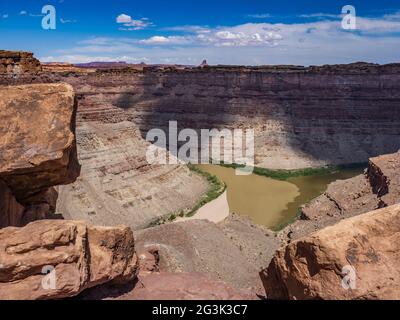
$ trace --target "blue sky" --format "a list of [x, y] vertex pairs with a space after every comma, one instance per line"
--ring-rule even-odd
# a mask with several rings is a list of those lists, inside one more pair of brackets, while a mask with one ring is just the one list
[[[363, 0], [336, 1], [320, 0], [297, 0], [261, 1], [251, 0], [153, 1], [119, 0], [115, 1], [73, 0], [56, 0], [50, 1], [24, 0], [2, 1], [0, 5], [0, 32], [2, 49], [23, 50], [33, 51], [42, 61], [62, 61], [75, 62], [124, 60], [130, 62], [197, 64], [206, 58], [210, 64], [299, 64], [303, 65], [365, 61], [383, 63], [399, 61], [400, 48], [400, 1], [388, 0], [373, 1]], [[57, 16], [57, 30], [45, 30], [41, 28], [42, 7], [47, 4], [55, 5]], [[357, 19], [355, 30], [345, 30], [341, 27], [342, 7], [349, 4], [355, 6]]]

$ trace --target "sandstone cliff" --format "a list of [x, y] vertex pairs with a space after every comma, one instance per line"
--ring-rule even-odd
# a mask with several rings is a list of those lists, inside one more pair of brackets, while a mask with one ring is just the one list
[[350, 64], [346, 65], [316, 67], [270, 66], [254, 68], [238, 67], [211, 67], [180, 70], [171, 68], [164, 70], [145, 69], [141, 71], [125, 70], [103, 70], [93, 74], [71, 77], [63, 79], [73, 85], [80, 97], [79, 119], [86, 121], [119, 122], [128, 119], [139, 127], [143, 135], [151, 128], [167, 128], [169, 120], [177, 120], [179, 128], [255, 128], [256, 163], [260, 166], [272, 168], [299, 168], [329, 164], [364, 162], [370, 157], [397, 151], [400, 147], [399, 134], [400, 113], [399, 108], [399, 65]]
[[400, 204], [392, 206], [344, 220], [335, 225], [324, 229], [293, 242], [284, 249], [277, 252], [267, 269], [261, 273], [268, 299], [400, 299], [400, 273], [398, 265], [400, 258]]
[[55, 84], [47, 85], [37, 84], [0, 88], [0, 115], [2, 122], [0, 129], [0, 187], [3, 191], [1, 196], [7, 199], [2, 206], [0, 214], [0, 227], [11, 226], [22, 226], [28, 222], [45, 217], [47, 213], [54, 212], [57, 196], [53, 186], [74, 182], [79, 174], [80, 168], [77, 157], [75, 134], [75, 120], [76, 104], [72, 87], [65, 84]]
[[[60, 197], [80, 210], [72, 210], [71, 217], [81, 219], [75, 212], [86, 211], [88, 217], [98, 223], [107, 222], [108, 212], [118, 210], [126, 216], [132, 217], [131, 227], [141, 228], [154, 218], [189, 207], [205, 192], [206, 186], [180, 166], [171, 166], [168, 175], [161, 167], [141, 166], [141, 160], [131, 150], [131, 142], [142, 155], [146, 144], [141, 141], [149, 129], [160, 128], [167, 130], [168, 121], [177, 119], [179, 128], [255, 128], [256, 165], [273, 168], [298, 168], [342, 163], [363, 162], [372, 156], [396, 151], [400, 148], [399, 77], [399, 68], [396, 64], [383, 66], [364, 64], [349, 65], [305, 68], [277, 67], [243, 68], [224, 67], [178, 70], [171, 68], [164, 70], [100, 70], [96, 73], [68, 75], [55, 77], [73, 85], [79, 98], [78, 119], [78, 145], [83, 166], [82, 179], [77, 182], [73, 191], [69, 186], [65, 192], [74, 194], [73, 199]], [[109, 207], [91, 195], [93, 189], [98, 189], [99, 181], [107, 181], [105, 193], [102, 198], [108, 198]], [[154, 172], [156, 183], [150, 189], [135, 188], [134, 180], [143, 183], [148, 180], [148, 171]], [[117, 157], [108, 158], [106, 150], [116, 150]], [[128, 201], [119, 200], [122, 193]], [[170, 189], [178, 192], [169, 194]], [[66, 211], [62, 204], [60, 211]], [[115, 141], [119, 137], [117, 148]], [[121, 167], [121, 158], [125, 164]]]
[[17, 76], [23, 74], [35, 74], [41, 71], [41, 66], [40, 61], [33, 57], [33, 53], [27, 52], [12, 51], [0, 50], [0, 74], [13, 76]]
[[284, 66], [241, 67], [229, 66], [194, 68], [174, 68], [134, 70], [130, 68], [102, 70], [87, 74], [80, 72], [44, 73], [34, 79], [24, 78], [19, 81], [52, 82], [64, 81], [71, 83], [78, 94], [80, 107], [78, 119], [86, 121], [119, 122], [129, 119], [145, 134], [151, 127], [166, 128], [169, 120], [177, 120], [180, 128], [254, 128], [256, 133], [256, 162], [259, 166], [273, 168], [299, 168], [329, 164], [364, 162], [370, 157], [397, 151], [400, 147], [398, 138], [400, 115], [398, 108], [399, 100], [399, 64], [380, 65], [363, 63], [356, 63], [347, 65], [330, 65], [318, 67]]
[[209, 188], [206, 179], [192, 172], [185, 165], [165, 165], [149, 164], [146, 159], [146, 151], [149, 143], [142, 139], [138, 130], [130, 121], [115, 123], [90, 122], [86, 123], [79, 122], [77, 126], [77, 140], [79, 155], [79, 161], [82, 165], [81, 175], [76, 182], [70, 185], [60, 187], [60, 193], [57, 205], [57, 211], [62, 212], [67, 218], [90, 221], [95, 224], [110, 225], [126, 224], [135, 229], [145, 228], [160, 217], [176, 213], [183, 209], [193, 207], [199, 199]]

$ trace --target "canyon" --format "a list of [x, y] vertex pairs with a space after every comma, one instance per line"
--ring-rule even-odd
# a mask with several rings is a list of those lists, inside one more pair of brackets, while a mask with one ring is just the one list
[[253, 128], [255, 132], [255, 162], [257, 166], [275, 169], [290, 169], [357, 162], [366, 162], [369, 157], [398, 151], [399, 119], [399, 65], [377, 65], [358, 63], [360, 64], [302, 68], [286, 66], [278, 67], [205, 67], [199, 68], [154, 70], [146, 67], [141, 71], [127, 69], [117, 70], [102, 70], [86, 75], [59, 79], [72, 84], [81, 100], [80, 119], [87, 121], [119, 122], [126, 119], [138, 126], [144, 138], [148, 130], [155, 128], [167, 129], [169, 120], [178, 121], [178, 128], [206, 129], [219, 128]]
[[[77, 129], [90, 127], [77, 137], [81, 147], [82, 179], [86, 178], [85, 166], [91, 166], [84, 153], [86, 149], [97, 148], [92, 141], [99, 138], [92, 128], [97, 123], [117, 129], [106, 130], [119, 136], [121, 145], [127, 139], [141, 145], [148, 131], [153, 128], [160, 128], [168, 132], [169, 120], [177, 120], [178, 129], [191, 128], [195, 130], [216, 128], [239, 129], [253, 128], [255, 132], [255, 162], [257, 166], [275, 169], [291, 169], [360, 162], [366, 162], [369, 157], [398, 151], [399, 147], [400, 123], [398, 65], [379, 65], [361, 64], [304, 68], [287, 66], [251, 68], [241, 67], [206, 67], [190, 69], [161, 69], [145, 68], [141, 71], [127, 68], [123, 69], [99, 70], [95, 73], [66, 75], [55, 74], [55, 81], [67, 82], [73, 86], [78, 97]], [[141, 214], [145, 215], [149, 210], [152, 218], [178, 212], [196, 202], [192, 196], [199, 199], [207, 188], [186, 175], [182, 166], [170, 173], [175, 182], [181, 178], [183, 187], [178, 196], [180, 200], [172, 201], [172, 205], [163, 200], [162, 208], [168, 208], [167, 212], [161, 212], [159, 204], [156, 208], [144, 208], [147, 204], [140, 207]], [[157, 190], [152, 194], [137, 194], [121, 189], [121, 182], [117, 181], [109, 191], [113, 194], [124, 194], [124, 198], [146, 199], [150, 195], [156, 200], [155, 192], [165, 199], [174, 199], [174, 194], [169, 192], [170, 188], [165, 186], [166, 191]], [[105, 159], [105, 167], [112, 166], [114, 171], [110, 174], [105, 170], [103, 182], [110, 176], [116, 179], [125, 168], [117, 169], [120, 165]], [[89, 199], [91, 208], [85, 208], [86, 212], [96, 211], [96, 216], [101, 215], [98, 222], [110, 215], [96, 208], [96, 199]], [[90, 198], [88, 189], [79, 180], [77, 190], [82, 190], [87, 195], [81, 195], [75, 190], [76, 198]], [[137, 131], [137, 139], [130, 132], [126, 133], [126, 125]], [[79, 139], [87, 136], [96, 138], [80, 144]], [[150, 218], [140, 223], [139, 227], [151, 222]], [[139, 161], [130, 166], [134, 168], [141, 166]], [[96, 184], [92, 179], [87, 178], [89, 185]], [[123, 152], [132, 152], [128, 146]], [[129, 160], [124, 162], [124, 166], [128, 166]], [[128, 207], [125, 212], [135, 210]], [[137, 151], [144, 156], [145, 151]], [[138, 176], [134, 179], [140, 183]], [[97, 172], [96, 177], [103, 175]]]
[[[73, 86], [78, 100], [77, 123], [77, 140], [82, 171], [78, 181], [60, 189], [58, 209], [70, 218], [85, 219], [101, 224], [120, 223], [122, 215], [133, 229], [140, 229], [150, 225], [162, 217], [176, 214], [193, 206], [207, 192], [207, 183], [180, 165], [163, 166], [149, 165], [144, 158], [148, 144], [145, 140], [147, 132], [158, 127], [168, 133], [169, 120], [177, 121], [179, 130], [184, 128], [201, 129], [242, 129], [251, 128], [255, 130], [255, 166], [273, 169], [292, 169], [364, 162], [373, 156], [395, 152], [399, 149], [400, 120], [399, 103], [399, 64], [382, 65], [356, 63], [348, 65], [311, 67], [287, 66], [238, 67], [232, 66], [204, 66], [196, 68], [167, 66], [151, 66], [91, 69], [57, 64], [46, 66], [46, 71], [34, 76], [21, 75], [18, 79], [8, 76], [0, 80], [2, 84], [66, 82]], [[157, 182], [144, 187], [150, 181]]]
[[[4, 123], [0, 128], [0, 287], [6, 294], [0, 298], [49, 299], [77, 296], [77, 299], [275, 299], [363, 299], [398, 298], [398, 226], [400, 195], [400, 138], [399, 83], [400, 65], [355, 64], [317, 67], [283, 66], [245, 67], [222, 66], [194, 68], [169, 66], [88, 70], [59, 64], [44, 68], [34, 68], [29, 72], [15, 72], [37, 63], [30, 54], [0, 52], [10, 67], [0, 69], [0, 114]], [[163, 166], [146, 163], [145, 153], [149, 143], [145, 139], [146, 132], [153, 128], [167, 128], [169, 120], [176, 120], [181, 128], [255, 128], [256, 166], [273, 169], [288, 169], [367, 162], [365, 173], [356, 177], [331, 183], [323, 194], [303, 206], [299, 218], [279, 232], [274, 232], [240, 215], [232, 214], [219, 224], [204, 220], [193, 220], [153, 226], [155, 220], [192, 207], [208, 192], [208, 180], [181, 164]], [[55, 266], [58, 290], [42, 291], [42, 267], [47, 264]], [[358, 287], [355, 291], [342, 288], [342, 267], [350, 264], [356, 269]]]

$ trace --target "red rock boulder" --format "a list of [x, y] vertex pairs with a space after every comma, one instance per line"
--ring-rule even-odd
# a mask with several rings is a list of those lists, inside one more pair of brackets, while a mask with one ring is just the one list
[[136, 277], [138, 269], [138, 261], [135, 253], [133, 232], [127, 227], [96, 227], [74, 221], [44, 220], [31, 223], [23, 228], [8, 227], [0, 230], [0, 300], [17, 300], [56, 299], [70, 297], [77, 295], [85, 289], [98, 285], [111, 282], [116, 283], [123, 283], [131, 281]]
[[0, 211], [0, 227], [13, 226], [21, 226], [30, 221], [42, 218], [41, 215], [54, 210], [56, 196], [51, 187], [62, 184], [68, 184], [74, 182], [80, 173], [80, 166], [78, 162], [75, 135], [75, 117], [77, 105], [72, 87], [66, 84], [39, 84], [31, 85], [0, 87], [0, 117], [2, 121], [0, 128], [0, 179], [18, 203], [28, 209], [27, 215], [18, 215], [21, 218], [11, 217], [14, 213], [6, 211], [5, 206]]
[[335, 225], [326, 228], [291, 243], [285, 249], [278, 251], [266, 270], [260, 273], [269, 299], [400, 299], [400, 204], [395, 205], [343, 220]]

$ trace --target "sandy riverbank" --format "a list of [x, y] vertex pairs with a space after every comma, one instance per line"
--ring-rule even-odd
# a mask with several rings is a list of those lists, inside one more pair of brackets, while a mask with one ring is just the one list
[[191, 217], [178, 218], [173, 222], [178, 222], [190, 220], [206, 219], [212, 222], [217, 223], [222, 221], [229, 216], [230, 210], [229, 212], [229, 207], [227, 199], [227, 191], [226, 191], [214, 200], [208, 203], [202, 207]]

